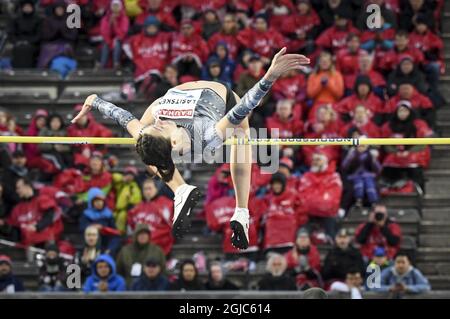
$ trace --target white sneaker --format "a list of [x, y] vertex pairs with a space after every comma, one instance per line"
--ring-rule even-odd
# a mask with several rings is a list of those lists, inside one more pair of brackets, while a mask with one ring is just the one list
[[247, 249], [249, 245], [249, 237], [248, 233], [249, 227], [249, 218], [250, 218], [248, 209], [236, 207], [234, 214], [230, 221], [230, 226], [233, 231], [233, 234], [231, 238], [232, 245], [239, 249]]
[[193, 209], [200, 199], [201, 194], [197, 187], [187, 184], [183, 184], [177, 188], [174, 194], [174, 213], [172, 233], [177, 238], [181, 238], [188, 229], [190, 228]]

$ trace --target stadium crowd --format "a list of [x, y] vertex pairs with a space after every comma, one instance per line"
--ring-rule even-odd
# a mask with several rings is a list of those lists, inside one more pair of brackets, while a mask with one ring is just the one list
[[[195, 1], [187, 0], [72, 0], [20, 0], [8, 31], [8, 40], [14, 44], [11, 68], [49, 68], [65, 76], [77, 67], [75, 52], [78, 36], [86, 36], [99, 53], [96, 68], [133, 68], [136, 92], [151, 102], [177, 84], [198, 79], [219, 81], [232, 88], [241, 96], [260, 79], [274, 54], [282, 47], [311, 57], [312, 66], [302, 72], [289, 72], [277, 81], [270, 93], [252, 115], [250, 122], [253, 128], [268, 128], [271, 137], [333, 138], [338, 137], [427, 137], [435, 135], [435, 112], [444, 102], [438, 88], [439, 77], [444, 71], [440, 18], [443, 1], [405, 0], [266, 0]], [[419, 293], [430, 289], [427, 279], [413, 266], [411, 257], [401, 249], [402, 230], [379, 199], [383, 194], [425, 192], [424, 170], [430, 163], [430, 149], [426, 146], [361, 147], [320, 146], [281, 147], [279, 172], [271, 175], [262, 174], [255, 162], [250, 197], [250, 248], [244, 254], [252, 260], [267, 255], [267, 273], [258, 284], [260, 290], [300, 290], [316, 287], [349, 292], [357, 299], [364, 290]], [[46, 251], [41, 263], [39, 290], [66, 291], [64, 281], [66, 260], [59, 256], [59, 252], [70, 253], [82, 268], [85, 291], [239, 289], [226, 276], [223, 260], [208, 262], [209, 280], [204, 284], [199, 278], [199, 259], [183, 261], [179, 266], [179, 276], [175, 279], [166, 269], [174, 240], [171, 235], [172, 195], [160, 181], [143, 176], [133, 165], [118, 171], [118, 159], [103, 148], [86, 145], [73, 147], [45, 144], [1, 144], [0, 237], [28, 246], [44, 247]], [[0, 130], [3, 135], [109, 137], [114, 134], [88, 114], [69, 127], [61, 115], [37, 109], [27, 128], [20, 128], [7, 109], [0, 109]], [[243, 255], [230, 244], [231, 230], [228, 222], [235, 207], [229, 164], [218, 167], [208, 184], [203, 214], [210, 232], [223, 233], [223, 252], [228, 260]], [[0, 257], [0, 291], [22, 291], [23, 287], [12, 271], [12, 260], [4, 255]], [[351, 209], [360, 210], [365, 207], [370, 210], [367, 221], [356, 228], [354, 234], [338, 225]], [[83, 247], [74, 247], [64, 236], [63, 219], [78, 224], [85, 242]], [[80, 29], [70, 29], [66, 23], [68, 2], [81, 6], [82, 24]], [[381, 288], [370, 288], [365, 282], [367, 265], [382, 268]], [[374, 28], [366, 8], [370, 3], [381, 7], [381, 22]], [[332, 246], [322, 263], [316, 245]]]

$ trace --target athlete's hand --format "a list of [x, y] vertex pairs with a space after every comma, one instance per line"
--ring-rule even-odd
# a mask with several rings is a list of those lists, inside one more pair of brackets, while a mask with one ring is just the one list
[[72, 124], [85, 115], [89, 113], [92, 108], [92, 104], [95, 99], [98, 96], [95, 94], [91, 94], [93, 95], [88, 96], [85, 101], [83, 106], [79, 113], [74, 117], [71, 121]]
[[265, 76], [266, 80], [273, 82], [284, 73], [291, 70], [302, 70], [304, 65], [308, 65], [311, 60], [303, 55], [297, 54], [286, 54], [286, 47], [284, 47], [275, 55], [269, 68]]

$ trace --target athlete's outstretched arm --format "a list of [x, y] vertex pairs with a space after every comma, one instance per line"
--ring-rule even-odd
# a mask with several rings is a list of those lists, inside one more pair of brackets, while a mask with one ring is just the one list
[[226, 116], [219, 121], [216, 125], [216, 129], [226, 138], [224, 134], [227, 128], [233, 128], [239, 125], [250, 113], [254, 109], [258, 106], [273, 84], [281, 75], [290, 70], [302, 70], [303, 66], [309, 64], [310, 62], [309, 58], [298, 54], [285, 54], [287, 48], [283, 48], [275, 55], [268, 70], [262, 79], [242, 97], [242, 99], [228, 112]]
[[135, 116], [128, 111], [121, 108], [109, 102], [103, 100], [94, 94], [87, 97], [81, 110], [77, 116], [70, 122], [74, 123], [80, 118], [90, 112], [91, 108], [97, 110], [103, 115], [115, 121], [125, 129], [126, 129], [133, 138], [137, 140], [139, 138], [139, 134], [141, 130], [144, 126]]

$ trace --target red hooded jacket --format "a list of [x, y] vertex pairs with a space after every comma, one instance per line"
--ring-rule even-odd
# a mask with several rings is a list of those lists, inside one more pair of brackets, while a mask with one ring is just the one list
[[206, 62], [209, 54], [209, 49], [207, 44], [205, 40], [199, 35], [195, 33], [188, 37], [187, 37], [180, 33], [173, 35], [171, 46], [171, 57], [172, 63], [176, 63], [180, 59], [184, 57], [188, 54], [194, 55], [194, 58], [199, 66]]
[[305, 44], [305, 39], [300, 39], [295, 35], [299, 32], [303, 32], [307, 35], [313, 28], [320, 25], [320, 19], [316, 12], [311, 8], [310, 12], [306, 15], [292, 14], [284, 18], [281, 24], [281, 29], [282, 34], [290, 39], [287, 44], [288, 52], [296, 52], [302, 48]]
[[375, 114], [384, 112], [384, 104], [382, 100], [372, 92], [371, 92], [365, 100], [360, 99], [356, 94], [351, 95], [345, 98], [338, 103], [336, 107], [337, 111], [342, 114], [349, 114], [351, 117], [357, 105], [364, 105], [370, 112], [370, 117], [373, 117]]
[[129, 20], [125, 12], [124, 6], [122, 6], [122, 10], [113, 22], [112, 13], [110, 9], [102, 19], [100, 23], [100, 32], [103, 39], [110, 48], [113, 48], [114, 44], [114, 40], [119, 39], [117, 40], [123, 41], [128, 32], [129, 24]]
[[415, 31], [410, 34], [409, 42], [414, 48], [418, 49], [424, 53], [425, 64], [433, 61], [427, 58], [427, 54], [431, 54], [435, 55], [436, 60], [441, 66], [441, 73], [445, 73], [444, 57], [443, 48], [444, 47], [442, 39], [431, 31], [427, 31], [425, 34], [420, 34]]
[[[389, 245], [385, 237], [382, 233], [380, 227], [374, 226], [372, 228], [365, 244], [362, 244], [360, 248], [361, 254], [369, 259], [369, 260], [373, 258], [373, 254], [376, 247], [381, 247], [385, 248], [387, 255], [389, 259], [393, 259], [400, 248], [401, 239], [397, 245], [393, 246]], [[394, 222], [389, 222], [387, 226], [392, 235], [402, 238], [402, 234], [400, 226]], [[355, 238], [359, 235], [366, 224], [367, 223], [361, 223], [355, 231]]]
[[[303, 132], [303, 123], [300, 119], [295, 117], [296, 116], [292, 116], [286, 121], [282, 121], [277, 113], [275, 113], [266, 119], [266, 126], [269, 132], [273, 138], [282, 138], [301, 137]], [[271, 129], [279, 129], [279, 136], [273, 136]]]
[[271, 58], [273, 54], [276, 50], [281, 48], [286, 45], [285, 40], [281, 34], [277, 31], [273, 29], [270, 29], [264, 32], [259, 32], [252, 28], [246, 28], [238, 33], [237, 38], [238, 42], [244, 47], [250, 49], [254, 52], [264, 57]]
[[334, 51], [332, 52], [337, 52], [341, 49], [345, 48], [346, 44], [347, 37], [349, 33], [353, 33], [359, 36], [360, 31], [357, 29], [349, 22], [346, 28], [344, 29], [337, 28], [336, 26], [332, 26], [321, 33], [319, 37], [316, 40], [316, 45], [322, 48], [328, 49]]

